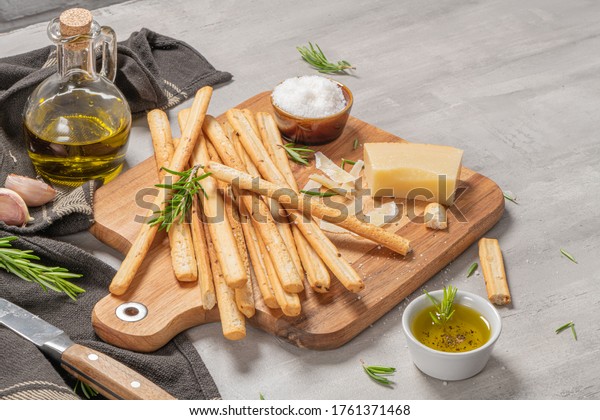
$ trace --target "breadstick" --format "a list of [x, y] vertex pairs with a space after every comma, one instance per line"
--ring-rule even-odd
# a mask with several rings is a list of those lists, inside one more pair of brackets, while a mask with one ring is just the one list
[[[171, 223], [168, 229], [168, 233], [172, 266], [175, 276], [180, 281], [196, 281], [198, 274], [193, 242], [189, 224], [182, 220], [176, 220]], [[154, 149], [158, 176], [160, 177], [162, 172], [162, 168], [168, 167], [173, 156], [174, 152], [172, 135], [168, 117], [164, 111], [156, 109], [149, 112], [147, 117]]]
[[202, 214], [200, 208], [199, 198], [196, 196], [192, 205], [191, 224], [191, 229], [197, 265], [198, 275], [198, 280], [200, 288], [203, 308], [209, 310], [213, 308], [216, 303], [216, 299], [212, 273], [206, 240], [204, 225], [201, 218]]
[[502, 253], [497, 239], [481, 238], [478, 243], [479, 247], [479, 255], [489, 300], [496, 305], [505, 305], [511, 303], [511, 297], [507, 282]]
[[[287, 155], [283, 148], [283, 144], [279, 130], [274, 119], [270, 113], [266, 113], [258, 112], [256, 118], [263, 143], [273, 161], [284, 177], [288, 186], [298, 193], [299, 189], [294, 175], [291, 169]], [[330, 286], [330, 276], [326, 266], [315, 250], [310, 245], [306, 239], [300, 231], [298, 226], [294, 225], [292, 229], [298, 252], [307, 276], [309, 283], [314, 290], [321, 293], [329, 291]], [[250, 175], [257, 176], [259, 174], [254, 174], [249, 171]], [[318, 226], [314, 225], [313, 230], [318, 229]]]
[[274, 266], [272, 255], [269, 252], [260, 235], [258, 235], [257, 240], [261, 254], [265, 256], [264, 260], [267, 273], [271, 283], [276, 300], [282, 311], [286, 315], [292, 317], [298, 316], [301, 311], [301, 306], [298, 294], [286, 292], [282, 286], [281, 278], [279, 276]]
[[227, 284], [224, 279], [221, 269], [221, 263], [218, 258], [210, 234], [205, 230], [207, 246], [213, 274], [220, 318], [224, 337], [231, 340], [238, 340], [243, 339], [246, 335], [245, 319], [243, 314], [239, 310], [235, 301], [235, 293]]
[[[300, 275], [280, 234], [276, 224], [273, 219], [269, 209], [265, 203], [260, 199], [253, 201], [253, 197], [246, 194], [241, 194], [240, 199], [255, 223], [259, 217], [265, 219], [260, 222], [255, 224], [255, 228], [259, 233], [272, 257], [276, 269], [283, 287], [286, 291], [294, 293], [302, 291], [304, 287]], [[208, 118], [203, 128], [204, 132], [215, 148], [223, 161], [238, 168], [245, 169], [242, 161], [235, 150], [232, 144], [214, 118]]]
[[[207, 177], [200, 182], [205, 192], [198, 193], [200, 198], [204, 214], [207, 222], [206, 226], [213, 241], [213, 245], [218, 258], [221, 264], [221, 271], [226, 282], [229, 286], [234, 288], [243, 287], [247, 281], [247, 274], [240, 255], [238, 251], [236, 241], [230, 226], [229, 219], [224, 216], [224, 205], [223, 198], [218, 194], [216, 180], [211, 177]], [[190, 163], [193, 165], [204, 164], [208, 161], [208, 153], [206, 144], [206, 140], [201, 132], [192, 154]], [[186, 119], [187, 110], [182, 110], [177, 116], [181, 125]]]
[[[290, 215], [292, 220], [299, 228], [306, 239], [342, 284], [350, 291], [355, 292], [364, 289], [364, 284], [360, 276], [342, 256], [334, 245], [311, 218], [292, 211]], [[280, 185], [286, 186], [285, 179], [269, 156], [261, 142], [253, 133], [248, 122], [243, 113], [236, 109], [232, 109], [226, 112], [228, 120], [239, 135], [240, 140], [248, 154], [263, 176]], [[293, 207], [282, 203], [288, 209]], [[329, 285], [323, 285], [324, 289]]]
[[[133, 280], [155, 237], [158, 230], [158, 224], [152, 225], [144, 223], [111, 283], [109, 289], [112, 294], [121, 295], [125, 293]], [[200, 133], [205, 114], [212, 94], [212, 88], [207, 86], [199, 90], [196, 95], [188, 119], [188, 123], [181, 139], [179, 146], [175, 151], [170, 169], [180, 172], [184, 169], [192, 153], [197, 138]], [[167, 197], [166, 189], [160, 189], [154, 203], [160, 210], [164, 209]], [[152, 216], [153, 211], [149, 210], [147, 214], [148, 218]]]
[[[202, 305], [204, 309], [209, 310], [213, 308], [216, 303], [216, 298], [212, 270], [210, 264], [205, 236], [205, 230], [198, 196], [196, 196], [193, 201], [191, 213], [191, 223], [190, 227], [197, 267], [199, 285], [201, 293]], [[177, 146], [179, 139], [173, 137], [173, 143]]]
[[[227, 185], [227, 188], [223, 189], [223, 195], [226, 214], [229, 219], [233, 234], [236, 241], [237, 247], [247, 274], [248, 280], [244, 286], [239, 288], [235, 288], [235, 298], [238, 308], [248, 319], [255, 315], [255, 305], [251, 277], [251, 273], [244, 236], [240, 222], [240, 214], [234, 202], [231, 190], [231, 186]], [[220, 161], [218, 154], [211, 143], [207, 143], [208, 154], [212, 160]]]
[[248, 109], [242, 109], [241, 112], [245, 115], [247, 120], [250, 124], [256, 136], [260, 136], [260, 130], [254, 115], [252, 111]]
[[287, 185], [298, 193], [299, 189], [295, 177], [291, 169], [286, 151], [284, 150], [280, 132], [272, 115], [266, 112], [258, 112], [256, 115], [257, 122], [259, 127], [260, 136], [265, 147], [272, 160], [286, 180]]
[[409, 241], [401, 236], [387, 231], [381, 228], [361, 221], [352, 215], [345, 215], [341, 218], [338, 210], [325, 205], [301, 194], [297, 194], [289, 188], [282, 187], [260, 178], [254, 178], [248, 174], [232, 168], [211, 161], [207, 167], [214, 177], [230, 183], [234, 183], [237, 187], [269, 196], [276, 199], [284, 205], [338, 225], [357, 234], [362, 237], [369, 239], [403, 255], [407, 254], [411, 250]]
[[160, 177], [162, 170], [172, 159], [174, 154], [174, 150], [172, 134], [167, 114], [163, 111], [158, 109], [154, 109], [147, 114], [148, 123], [152, 140], [157, 171]]
[[264, 259], [268, 257], [268, 256], [261, 253], [258, 242], [257, 234], [251, 221], [247, 215], [241, 214], [241, 224], [249, 254], [253, 269], [260, 292], [267, 307], [272, 308], [279, 308], [267, 271]]

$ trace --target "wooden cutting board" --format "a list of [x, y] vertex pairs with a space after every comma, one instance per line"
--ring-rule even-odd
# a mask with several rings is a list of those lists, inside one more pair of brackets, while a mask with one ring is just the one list
[[[261, 300], [259, 290], [255, 289], [257, 313], [249, 322], [255, 326], [302, 347], [317, 349], [332, 349], [343, 345], [399, 303], [459, 255], [498, 221], [504, 210], [503, 193], [494, 182], [480, 174], [463, 167], [457, 199], [454, 206], [448, 209], [448, 231], [432, 231], [422, 224], [423, 203], [397, 200], [402, 209], [401, 218], [386, 227], [410, 239], [415, 250], [405, 258], [369, 241], [346, 234], [329, 234], [331, 239], [364, 279], [366, 288], [358, 294], [349, 293], [333, 278], [330, 293], [320, 294], [312, 292], [309, 287], [301, 294], [302, 314], [294, 318], [284, 316], [280, 311], [267, 308]], [[196, 283], [180, 283], [175, 278], [171, 267], [168, 239], [164, 233], [159, 233], [150, 252], [127, 293], [121, 296], [108, 295], [96, 304], [93, 313], [93, 325], [98, 335], [107, 342], [123, 348], [144, 352], [155, 351], [181, 331], [200, 324], [218, 321], [218, 310], [204, 311], [200, 305], [200, 294]], [[143, 217], [156, 193], [153, 186], [157, 181], [154, 159], [150, 158], [99, 189], [95, 196], [95, 222], [90, 231], [99, 239], [125, 255], [136, 235]], [[337, 163], [343, 158], [355, 160], [362, 159], [362, 146], [353, 149], [354, 139], [359, 138], [359, 143], [405, 141], [351, 116], [344, 132], [338, 140], [327, 145], [315, 147]], [[255, 111], [272, 111], [268, 92], [264, 92], [237, 106]], [[309, 167], [292, 164], [300, 186], [305, 184], [309, 174], [316, 171], [313, 164]], [[139, 315], [134, 303], [141, 303], [148, 311], [142, 320], [132, 321]], [[117, 310], [128, 315], [125, 322], [117, 316]]]

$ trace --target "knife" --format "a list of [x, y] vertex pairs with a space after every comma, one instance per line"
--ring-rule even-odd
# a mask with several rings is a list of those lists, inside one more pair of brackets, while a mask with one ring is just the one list
[[0, 324], [4, 325], [33, 343], [45, 354], [62, 365], [62, 367], [74, 376], [92, 387], [109, 399], [140, 399], [159, 400], [175, 398], [143, 376], [119, 362], [100, 352], [75, 343], [61, 330], [22, 308], [0, 297]]

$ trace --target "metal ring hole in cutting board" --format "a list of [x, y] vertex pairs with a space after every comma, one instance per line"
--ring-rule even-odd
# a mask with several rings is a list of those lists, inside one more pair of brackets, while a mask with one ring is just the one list
[[145, 305], [137, 302], [127, 302], [118, 306], [116, 310], [116, 316], [120, 319], [127, 322], [136, 322], [141, 320], [147, 316], [148, 311]]

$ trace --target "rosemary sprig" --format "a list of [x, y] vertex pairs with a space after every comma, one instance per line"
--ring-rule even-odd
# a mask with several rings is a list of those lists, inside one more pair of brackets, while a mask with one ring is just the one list
[[315, 151], [309, 148], [302, 146], [296, 147], [295, 143], [286, 143], [285, 145], [281, 146], [287, 153], [290, 158], [297, 163], [308, 166], [309, 164], [308, 160], [310, 153], [315, 153]]
[[454, 300], [458, 289], [452, 286], [445, 286], [443, 290], [443, 298], [441, 302], [440, 302], [432, 296], [425, 290], [422, 291], [426, 294], [433, 304], [436, 310], [435, 314], [431, 312], [429, 313], [434, 323], [441, 326], [445, 325], [447, 321], [449, 321], [453, 315], [455, 311], [453, 307]]
[[33, 262], [33, 260], [40, 260], [39, 256], [34, 255], [32, 250], [21, 250], [12, 247], [11, 241], [16, 240], [17, 236], [11, 236], [0, 238], [0, 267], [24, 280], [39, 284], [45, 292], [49, 289], [67, 294], [71, 299], [76, 300], [77, 296], [86, 290], [68, 281], [67, 279], [79, 278], [83, 275], [69, 272], [66, 268], [58, 267], [50, 267]]
[[75, 384], [73, 390], [76, 394], [79, 387], [84, 396], [88, 399], [90, 399], [98, 395], [98, 390], [97, 392], [94, 388], [78, 379]]
[[326, 57], [319, 46], [315, 42], [314, 46], [310, 41], [307, 48], [306, 46], [296, 47], [304, 60], [320, 72], [323, 73], [335, 73], [344, 72], [348, 69], [356, 69], [350, 63], [344, 60], [341, 60], [336, 63], [330, 62]]
[[577, 335], [575, 330], [575, 326], [574, 322], [571, 321], [560, 327], [555, 330], [556, 334], [558, 334], [564, 331], [565, 330], [570, 328], [572, 332], [574, 338], [577, 342]]
[[568, 258], [570, 260], [574, 263], [578, 264], [578, 261], [568, 252], [564, 249], [562, 247], [560, 250], [561, 254]]
[[355, 138], [353, 145], [353, 150], [356, 150], [359, 146], [359, 139], [357, 138]]
[[335, 195], [339, 195], [335, 192], [329, 191], [328, 192], [324, 192], [308, 190], [301, 190], [300, 192], [311, 196], [326, 197], [330, 197]]
[[346, 164], [355, 165], [356, 163], [357, 162], [348, 159], [342, 158], [342, 163], [341, 161], [340, 167], [345, 170], [345, 166]]
[[517, 199], [516, 197], [509, 194], [503, 191], [503, 194], [504, 198], [518, 205]]
[[378, 383], [387, 386], [391, 386], [394, 382], [389, 380], [386, 376], [393, 375], [396, 371], [395, 367], [375, 366], [367, 366], [363, 363], [362, 365], [364, 370], [369, 377]]
[[161, 168], [169, 173], [181, 177], [177, 182], [170, 184], [155, 184], [156, 187], [168, 189], [172, 191], [172, 197], [167, 201], [164, 210], [155, 212], [156, 216], [147, 223], [154, 225], [158, 224], [160, 229], [164, 229], [168, 232], [171, 226], [175, 222], [180, 222], [185, 219], [185, 215], [189, 212], [195, 195], [201, 191], [206, 194], [199, 182], [211, 174], [209, 173], [204, 173], [200, 176], [196, 175], [201, 165], [197, 165], [183, 172], [174, 171], [167, 168]]
[[472, 276], [477, 269], [478, 267], [478, 263], [474, 262], [469, 268], [467, 272], [467, 278]]

